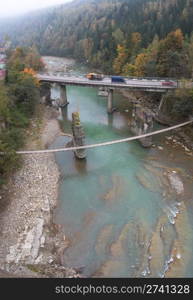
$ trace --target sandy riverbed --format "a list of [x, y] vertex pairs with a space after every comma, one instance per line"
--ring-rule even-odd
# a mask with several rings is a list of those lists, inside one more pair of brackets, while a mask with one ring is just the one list
[[[5, 278], [5, 272], [9, 272], [15, 277], [76, 277], [77, 275], [73, 269], [67, 269], [61, 266], [60, 258], [64, 250], [68, 245], [64, 235], [60, 229], [56, 225], [52, 223], [52, 213], [57, 204], [59, 173], [53, 154], [40, 154], [36, 155], [26, 155], [23, 159], [23, 164], [21, 169], [11, 176], [8, 183], [1, 192], [2, 197], [1, 201], [0, 222], [0, 269], [3, 270], [0, 276]], [[29, 139], [27, 146], [28, 149], [32, 148], [34, 149], [41, 144], [42, 148], [46, 148], [55, 138], [61, 134], [58, 122], [56, 119], [56, 111], [50, 108], [44, 108], [43, 119], [39, 133], [39, 141], [37, 145]]]

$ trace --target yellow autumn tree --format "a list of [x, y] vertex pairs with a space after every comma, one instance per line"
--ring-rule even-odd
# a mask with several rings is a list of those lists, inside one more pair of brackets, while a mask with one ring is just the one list
[[132, 36], [131, 39], [132, 43], [134, 46], [138, 45], [141, 41], [142, 40], [141, 35], [139, 32], [134, 32], [133, 34], [132, 32]]
[[181, 29], [177, 29], [174, 33], [174, 34], [176, 41], [177, 48], [178, 47], [181, 49], [183, 47], [184, 37], [182, 32]]
[[184, 55], [184, 37], [182, 32], [180, 29], [177, 29], [177, 30], [169, 33], [165, 39], [160, 41], [158, 49], [157, 64], [157, 72], [159, 76], [168, 77], [174, 77], [174, 78], [178, 77], [187, 76], [186, 75], [188, 71], [187, 69], [188, 65], [187, 55]]
[[35, 76], [36, 74], [36, 72], [31, 68], [25, 68], [23, 72], [24, 73], [31, 74], [29, 75]]
[[131, 39], [131, 46], [132, 56], [134, 56], [138, 54], [139, 52], [141, 42], [142, 38], [140, 33], [138, 32], [134, 32], [133, 34], [132, 32]]
[[135, 75], [141, 77], [145, 75], [145, 68], [147, 64], [148, 60], [149, 59], [147, 54], [146, 53], [142, 53], [138, 55], [135, 60]]
[[128, 51], [124, 45], [118, 45], [117, 48], [117, 56], [115, 60], [114, 59], [113, 70], [114, 70], [116, 74], [121, 74], [123, 66], [124, 66], [127, 60], [128, 56]]
[[34, 80], [35, 85], [38, 87], [39, 87], [39, 83], [40, 84], [38, 79], [36, 77], [37, 74], [36, 71], [35, 71], [31, 68], [25, 68], [21, 73], [25, 74], [26, 75], [32, 76]]
[[135, 76], [136, 70], [136, 69], [135, 65], [128, 63], [123, 67], [122, 72], [122, 74], [125, 76]]
[[182, 32], [181, 29], [176, 29], [178, 30], [169, 33], [166, 38], [162, 41], [162, 45], [164, 50], [169, 50], [178, 51], [182, 49], [183, 47], [184, 37]]

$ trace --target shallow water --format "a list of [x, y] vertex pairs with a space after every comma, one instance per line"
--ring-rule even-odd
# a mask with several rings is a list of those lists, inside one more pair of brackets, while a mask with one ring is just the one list
[[[166, 143], [165, 135], [154, 137], [154, 144], [163, 146], [164, 150], [160, 150], [156, 148], [144, 149], [137, 141], [93, 149], [87, 151], [87, 160], [76, 160], [73, 153], [59, 153], [55, 156], [61, 172], [59, 195], [59, 204], [55, 212], [55, 222], [63, 225], [65, 234], [70, 244], [64, 254], [63, 261], [64, 265], [77, 268], [81, 268], [84, 275], [90, 277], [161, 277], [165, 276], [178, 277], [193, 277], [193, 223], [192, 208], [193, 194], [192, 181], [193, 177], [192, 166], [192, 158], [186, 155], [180, 147], [174, 148]], [[65, 132], [71, 132], [71, 113], [78, 110], [86, 135], [86, 143], [89, 144], [123, 138], [132, 135], [129, 131], [128, 122], [131, 112], [131, 106], [128, 100], [119, 94], [115, 94], [115, 105], [119, 109], [110, 116], [106, 113], [107, 99], [97, 95], [97, 88], [67, 87], [67, 94], [70, 104], [63, 112], [63, 126]], [[175, 170], [184, 184], [185, 192], [179, 195], [172, 189], [166, 174]], [[56, 139], [53, 147], [62, 146], [67, 142], [67, 138], [61, 137]], [[56, 87], [52, 95], [57, 94]]]

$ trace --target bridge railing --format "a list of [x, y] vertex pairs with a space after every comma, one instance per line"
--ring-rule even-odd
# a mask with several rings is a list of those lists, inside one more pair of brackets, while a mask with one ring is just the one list
[[[122, 77], [127, 80], [131, 80], [136, 81], [134, 80], [143, 81], [147, 80], [151, 82], [156, 81], [160, 82], [171, 81], [174, 83], [172, 87], [170, 88], [182, 88], [182, 84], [181, 80], [177, 80], [176, 78], [166, 77], [167, 78], [159, 77], [145, 77], [127, 76]], [[53, 72], [51, 73], [40, 73], [37, 75], [44, 76], [49, 76], [47, 77], [53, 76], [59, 79], [60, 78], [67, 78], [72, 77], [77, 78], [75, 79], [81, 79], [80, 83], [83, 83], [83, 78], [86, 84], [88, 81], [87, 77], [86, 79], [86, 74], [79, 74], [71, 72], [66, 73], [58, 72]], [[104, 75], [107, 80], [108, 77], [110, 80], [113, 75]], [[105, 84], [103, 80], [99, 81], [102, 87], [103, 83]], [[159, 85], [163, 88], [167, 88], [165, 87], [167, 86], [162, 86], [161, 84]], [[134, 86], [134, 82], [133, 81], [132, 86]], [[168, 89], [169, 87], [169, 86], [167, 87]], [[77, 81], [78, 84], [78, 80]], [[114, 84], [116, 84], [115, 82]], [[119, 84], [120, 86], [120, 83]], [[150, 85], [151, 87], [151, 84]], [[189, 85], [190, 87], [190, 84]], [[184, 88], [184, 85], [183, 86]]]
[[[124, 78], [130, 80], [128, 79], [145, 80], [150, 80], [167, 81], [173, 81], [177, 82], [178, 80], [178, 79], [171, 77], [155, 77], [157, 76], [152, 77], [148, 77], [144, 76], [145, 77], [129, 76], [121, 76]], [[65, 72], [67, 73], [59, 72], [45, 73], [41, 72], [43, 73], [39, 73], [39, 75], [44, 75], [60, 77], [67, 77], [71, 76], [79, 78], [86, 78], [86, 73], [79, 74], [71, 72]], [[111, 74], [105, 75], [104, 73], [104, 77], [106, 78], [110, 78], [116, 75], [109, 75]]]
[[[124, 78], [130, 80], [148, 80], [153, 81], [151, 80], [164, 81], [172, 81], [176, 82], [179, 81], [175, 78], [169, 77], [145, 77], [129, 76], [121, 76]], [[116, 75], [114, 75], [104, 75], [106, 79], [107, 78], [113, 78], [111, 77]], [[87, 75], [86, 74], [84, 75], [83, 76], [83, 77]]]

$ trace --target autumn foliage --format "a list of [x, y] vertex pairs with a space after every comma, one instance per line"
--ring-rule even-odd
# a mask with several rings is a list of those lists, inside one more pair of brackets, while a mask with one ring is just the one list
[[[193, 29], [192, 25], [193, 11], [193, 0], [86, 0], [81, 0], [77, 1], [72, 1], [65, 6], [47, 9], [37, 13], [27, 15], [22, 18], [22, 21], [17, 18], [4, 26], [0, 26], [0, 36], [3, 36], [5, 32], [9, 35], [14, 45], [25, 45], [29, 47], [34, 44], [43, 55], [75, 58], [77, 61], [86, 62], [93, 67], [102, 69], [103, 73], [122, 72], [127, 69], [133, 71], [135, 63], [135, 58], [141, 53], [145, 51], [156, 37], [160, 40], [164, 40], [170, 32], [172, 33], [167, 42], [167, 47], [169, 50], [172, 46], [180, 51], [182, 45], [190, 39]], [[40, 61], [35, 59], [34, 53], [35, 49], [28, 54], [25, 63], [27, 67], [33, 66], [34, 70], [38, 71]], [[126, 48], [128, 56], [122, 67], [122, 59], [115, 60], [119, 54], [118, 45]], [[145, 73], [155, 74], [155, 68], [156, 60], [150, 59], [147, 66], [148, 71], [144, 70]], [[168, 72], [166, 69], [162, 70], [158, 68], [158, 73], [163, 74]], [[170, 61], [177, 58], [171, 57]]]
[[29, 119], [34, 115], [36, 104], [39, 100], [39, 90], [37, 87], [38, 82], [35, 77], [36, 73], [32, 67], [27, 67], [25, 64], [25, 57], [27, 57], [30, 51], [25, 48], [17, 48], [8, 59], [8, 73], [6, 83], [1, 83], [0, 90], [0, 152], [5, 152], [3, 159], [0, 159], [0, 185], [3, 183], [7, 175], [15, 169], [18, 166], [19, 158], [14, 152], [23, 146], [25, 139], [25, 129], [29, 124]]
[[24, 73], [29, 74], [33, 76], [35, 76], [37, 73], [31, 68], [25, 68], [23, 72]]
[[117, 56], [114, 61], [114, 70], [117, 74], [121, 74], [127, 76], [133, 76], [142, 77], [146, 76], [150, 77], [154, 76], [159, 77], [168, 77], [179, 78], [183, 77], [187, 78], [191, 76], [193, 69], [193, 63], [191, 63], [192, 59], [193, 39], [191, 38], [189, 43], [187, 43], [181, 30], [179, 29], [169, 33], [164, 39], [160, 40], [156, 36], [147, 48], [140, 49], [137, 45], [139, 45], [141, 41], [140, 34], [136, 33], [132, 33], [132, 44], [127, 48], [123, 46], [117, 46]]

